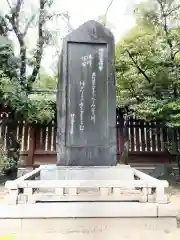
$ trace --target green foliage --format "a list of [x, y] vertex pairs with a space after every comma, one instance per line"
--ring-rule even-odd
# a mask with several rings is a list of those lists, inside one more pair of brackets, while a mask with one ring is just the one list
[[[42, 93], [40, 97], [39, 94], [36, 98], [32, 97], [26, 87], [26, 80], [29, 78], [25, 78], [22, 84], [21, 79], [18, 73], [21, 63], [21, 59], [14, 56], [12, 45], [7, 36], [0, 36], [0, 104], [6, 108], [7, 108], [8, 112], [13, 112], [13, 117], [17, 120], [26, 120], [29, 122], [40, 122], [38, 123], [49, 122], [53, 120], [55, 115], [55, 99], [50, 99], [45, 96]], [[52, 77], [42, 76], [40, 83], [40, 87], [45, 88], [51, 89], [55, 88], [57, 79]]]
[[39, 79], [36, 80], [33, 86], [33, 89], [40, 89], [53, 90], [57, 89], [57, 83], [58, 79], [57, 76], [49, 76], [41, 74], [39, 78]]
[[3, 166], [1, 172], [2, 170], [2, 173], [6, 175], [8, 171], [13, 170], [18, 168], [19, 163], [17, 162], [12, 158], [7, 157], [7, 154], [5, 158], [4, 156], [3, 162]]
[[6, 172], [12, 169], [17, 169], [17, 167], [19, 163], [15, 161], [14, 160], [13, 158], [9, 158], [6, 151], [4, 151], [3, 146], [4, 145], [0, 143], [0, 174], [6, 174]]
[[17, 69], [19, 66], [19, 59], [17, 59], [14, 55], [12, 47], [12, 43], [11, 42], [7, 37], [1, 36], [0, 37], [0, 70], [4, 72], [6, 74], [11, 78], [17, 77]]
[[[151, 1], [147, 1], [137, 6], [136, 12], [137, 25], [133, 28], [132, 28], [116, 46], [116, 62], [117, 84], [117, 101], [119, 105], [125, 105], [136, 114], [136, 116], [147, 120], [156, 119], [163, 121], [167, 126], [180, 126], [180, 42], [180, 26], [173, 23], [178, 10], [180, 16], [180, 5], [179, 7], [175, 5], [176, 1], [169, 0], [165, 2], [170, 4], [165, 5], [163, 0], [155, 0]], [[173, 27], [170, 28], [168, 24], [170, 21]]]
[[[40, 98], [32, 98], [31, 93], [34, 85], [39, 75], [44, 51], [45, 48], [52, 38], [52, 33], [47, 28], [47, 22], [58, 15], [51, 11], [51, 7], [54, 1], [52, 0], [38, 0], [37, 11], [33, 12], [30, 17], [22, 16], [25, 10], [23, 0], [15, 0], [12, 5], [11, 1], [7, 1], [9, 8], [8, 12], [4, 15], [0, 14], [0, 106], [6, 109], [9, 114], [7, 121], [8, 126], [7, 129], [7, 158], [5, 158], [3, 171], [7, 174], [12, 174], [12, 170], [17, 170], [17, 166], [20, 154], [20, 143], [16, 138], [16, 127], [14, 123], [17, 121], [25, 120], [29, 122], [47, 123], [54, 119], [55, 111], [55, 102], [50, 100], [44, 96]], [[26, 39], [28, 30], [34, 23], [37, 30], [36, 33], [37, 44], [32, 54], [28, 54], [28, 50]], [[12, 47], [13, 44], [9, 40], [9, 34], [13, 35], [13, 41], [16, 37], [17, 42], [19, 45], [19, 52], [18, 57], [15, 57], [14, 50]], [[52, 87], [52, 81], [48, 80], [40, 82], [44, 83], [48, 88]]]
[[31, 97], [31, 95], [27, 95], [26, 91], [23, 88], [18, 81], [12, 81], [6, 76], [1, 73], [0, 82], [0, 94], [1, 92], [0, 104], [3, 105], [9, 109], [13, 109], [16, 120], [26, 120], [29, 122], [37, 122], [41, 123], [46, 122], [50, 122], [53, 118], [54, 120], [55, 112], [55, 99], [50, 99], [43, 95], [34, 97]]
[[[10, 1], [7, 6], [9, 6], [5, 14], [0, 14], [0, 95], [0, 104], [6, 108], [10, 114], [11, 118], [15, 118], [18, 120], [22, 119], [31, 122], [40, 122], [38, 123], [48, 122], [55, 118], [55, 98], [53, 100], [44, 94], [38, 95], [35, 98], [31, 91], [38, 88], [45, 89], [56, 89], [57, 77], [43, 76], [40, 72], [44, 49], [51, 44], [52, 36], [53, 34], [47, 26], [49, 21], [53, 21], [54, 18], [61, 17], [62, 13], [54, 12], [53, 7], [54, 0], [38, 0], [37, 4], [33, 5], [36, 10], [25, 15], [27, 6], [23, 0], [15, 0], [12, 5]], [[36, 34], [35, 38], [37, 42], [35, 49], [30, 49], [27, 42], [27, 37], [29, 30], [32, 26]], [[19, 53], [16, 58], [12, 47], [12, 43], [9, 39], [9, 33], [14, 36], [12, 40], [19, 44]]]
[[30, 103], [31, 108], [29, 112], [28, 119], [29, 122], [48, 123], [55, 119], [56, 108], [56, 104], [55, 95], [51, 96], [45, 94], [40, 95], [42, 96], [38, 95], [35, 97], [29, 97]]

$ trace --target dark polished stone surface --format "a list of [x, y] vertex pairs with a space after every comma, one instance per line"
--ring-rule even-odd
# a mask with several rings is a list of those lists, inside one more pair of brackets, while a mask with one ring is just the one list
[[62, 52], [61, 55], [59, 80], [58, 84], [57, 105], [57, 165], [68, 166], [111, 166], [116, 165], [116, 103], [115, 82], [114, 59], [114, 38], [111, 32], [103, 26], [95, 21], [88, 21], [70, 34], [64, 39]]

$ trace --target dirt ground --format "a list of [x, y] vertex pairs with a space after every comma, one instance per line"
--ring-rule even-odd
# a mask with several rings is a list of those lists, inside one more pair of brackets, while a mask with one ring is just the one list
[[[161, 238], [161, 240], [179, 240], [180, 236], [180, 184], [171, 184], [168, 190], [168, 195], [169, 193], [171, 203], [175, 205], [177, 208], [179, 213], [177, 219], [178, 224], [178, 228], [172, 232], [168, 232], [164, 231], [165, 232], [153, 231], [147, 231], [140, 229], [136, 229], [138, 230], [128, 233], [123, 231], [121, 235], [117, 239], [116, 237], [118, 236], [111, 236], [109, 239], [107, 235], [105, 238], [103, 237], [104, 240], [108, 239], [108, 240], [112, 239], [125, 240], [134, 240], [149, 239], [149, 240]], [[52, 234], [54, 233], [48, 234], [43, 234], [39, 235], [30, 233], [31, 234], [22, 235], [18, 235], [13, 239], [15, 240], [34, 239], [42, 240], [40, 239], [46, 240], [50, 240], [48, 239], [54, 240], [60, 238], [66, 240], [70, 240], [75, 238], [73, 236], [69, 236], [68, 238], [64, 236], [60, 236], [59, 234]], [[5, 197], [5, 195], [3, 186], [0, 186], [0, 203], [5, 203], [4, 195]], [[79, 240], [83, 239], [84, 240], [88, 240], [93, 239], [93, 236], [86, 236], [85, 238], [82, 236], [76, 236]]]
[[[168, 193], [170, 197], [170, 202], [177, 207], [178, 213], [177, 219], [179, 231], [180, 229], [180, 184], [170, 184], [170, 186], [168, 190]], [[180, 232], [179, 233], [180, 235]]]

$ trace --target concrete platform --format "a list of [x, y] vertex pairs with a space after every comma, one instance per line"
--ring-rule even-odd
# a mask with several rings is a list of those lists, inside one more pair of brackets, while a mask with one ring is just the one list
[[15, 234], [14, 238], [11, 239], [15, 240], [55, 240], [59, 239], [64, 240], [75, 240], [73, 239], [82, 240], [94, 240], [92, 239], [98, 240], [96, 239], [103, 240], [112, 240], [110, 239], [117, 240], [145, 240], [143, 239], [150, 240], [154, 239], [169, 240], [179, 240], [180, 233], [180, 229], [177, 229], [173, 231], [154, 230], [134, 229], [134, 228], [130, 230], [132, 231], [128, 231], [128, 229], [121, 229], [121, 232], [106, 232], [108, 231], [102, 232], [92, 233], [86, 232], [88, 233], [76, 232], [67, 234], [59, 233], [43, 233], [45, 232], [38, 233], [30, 232], [32, 233], [26, 232], [28, 233], [21, 233]]
[[43, 203], [19, 205], [12, 205], [0, 204], [0, 234], [24, 234], [28, 232], [31, 233], [58, 233], [64, 237], [62, 238], [68, 240], [70, 235], [74, 237], [78, 236], [79, 234], [84, 236], [84, 239], [89, 239], [89, 236], [96, 237], [100, 236], [104, 239], [103, 237], [114, 236], [115, 234], [120, 235], [123, 229], [129, 230], [129, 228], [134, 229], [140, 228], [139, 229], [163, 231], [171, 231], [177, 228], [176, 214], [177, 216], [176, 210], [172, 205], [168, 204], [141, 203], [117, 202], [73, 202], [69, 203], [63, 202], [65, 203]]
[[117, 218], [122, 218], [126, 217], [130, 218], [149, 217], [176, 217], [177, 213], [176, 209], [173, 205], [169, 204], [146, 203], [132, 202], [62, 202], [60, 203], [47, 203], [25, 204], [12, 205], [2, 204], [0, 206], [0, 219], [23, 219], [34, 218], [32, 219], [41, 218]]
[[96, 237], [101, 236], [104, 240], [108, 235], [108, 239], [112, 239], [111, 236], [117, 236], [117, 240], [122, 233], [123, 232], [129, 233], [138, 229], [142, 231], [142, 230], [155, 231], [164, 231], [168, 232], [172, 231], [176, 229], [176, 218], [113, 218], [50, 218], [52, 219], [46, 218], [42, 219], [0, 219], [0, 235], [11, 234], [28, 234], [26, 233], [35, 234], [58, 234], [66, 239], [73, 239], [70, 237], [75, 237], [81, 235], [88, 239], [89, 236]]

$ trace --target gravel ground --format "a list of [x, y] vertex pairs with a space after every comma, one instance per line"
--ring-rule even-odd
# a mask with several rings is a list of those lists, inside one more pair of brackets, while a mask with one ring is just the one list
[[180, 184], [174, 184], [170, 185], [170, 186], [168, 190], [169, 196], [170, 194], [170, 199], [171, 203], [177, 207], [178, 213], [177, 219], [179, 231], [180, 229]]

